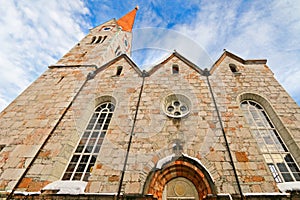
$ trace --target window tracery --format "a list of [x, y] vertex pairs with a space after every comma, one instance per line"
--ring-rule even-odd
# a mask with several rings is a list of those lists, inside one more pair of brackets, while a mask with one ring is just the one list
[[260, 150], [262, 152], [266, 162], [274, 178], [277, 183], [283, 182], [300, 181], [300, 173], [299, 168], [292, 157], [274, 125], [265, 111], [259, 104], [253, 101], [247, 100], [241, 103], [241, 108], [243, 111], [247, 121], [250, 127], [251, 131], [257, 142]]
[[76, 180], [87, 181], [96, 162], [97, 157], [106, 134], [111, 119], [113, 114], [114, 109], [114, 105], [110, 102], [106, 102], [99, 105], [95, 110], [87, 126], [74, 153], [70, 162], [62, 179], [65, 180]]

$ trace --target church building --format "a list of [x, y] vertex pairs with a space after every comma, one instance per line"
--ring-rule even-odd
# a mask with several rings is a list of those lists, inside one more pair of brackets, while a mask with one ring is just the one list
[[117, 20], [112, 19], [94, 28], [54, 65], [52, 65], [5, 109], [0, 113], [0, 199], [116, 199], [164, 200], [241, 199], [300, 199], [300, 108], [275, 78], [265, 59], [245, 59], [225, 50], [209, 69], [203, 69], [175, 51], [164, 60], [147, 71], [140, 69], [130, 57], [132, 45], [132, 29], [138, 7]]

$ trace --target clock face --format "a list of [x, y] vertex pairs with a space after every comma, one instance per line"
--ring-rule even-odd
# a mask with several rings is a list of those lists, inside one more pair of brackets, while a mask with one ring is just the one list
[[111, 26], [105, 26], [100, 30], [103, 31], [110, 31], [115, 27]]
[[108, 31], [111, 30], [111, 27], [104, 27], [103, 29], [104, 31]]

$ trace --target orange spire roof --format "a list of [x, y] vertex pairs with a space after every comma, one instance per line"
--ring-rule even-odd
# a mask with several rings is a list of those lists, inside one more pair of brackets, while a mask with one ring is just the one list
[[135, 9], [134, 9], [119, 19], [117, 20], [117, 24], [122, 27], [122, 30], [130, 32], [132, 31], [132, 29], [134, 22], [136, 14], [137, 9], [138, 11], [138, 6], [136, 6]]

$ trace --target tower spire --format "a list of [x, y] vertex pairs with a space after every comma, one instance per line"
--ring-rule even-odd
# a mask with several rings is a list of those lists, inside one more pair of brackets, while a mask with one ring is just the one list
[[136, 14], [136, 11], [139, 9], [137, 5], [134, 9], [119, 19], [117, 20], [117, 24], [122, 27], [122, 30], [125, 31], [131, 32], [132, 30], [132, 29], [134, 22]]

